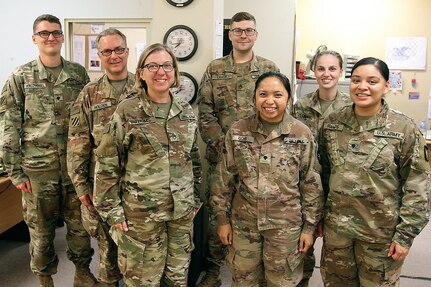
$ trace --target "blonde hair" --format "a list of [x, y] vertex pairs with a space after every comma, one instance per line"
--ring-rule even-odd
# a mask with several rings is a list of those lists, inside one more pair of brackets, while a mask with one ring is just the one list
[[135, 88], [139, 89], [143, 89], [147, 90], [147, 85], [145, 81], [141, 79], [140, 75], [140, 71], [144, 68], [144, 64], [149, 55], [155, 52], [161, 51], [165, 51], [171, 56], [174, 68], [175, 73], [174, 84], [170, 87], [179, 87], [180, 83], [180, 74], [178, 66], [178, 62], [175, 56], [170, 48], [160, 43], [155, 43], [147, 47], [142, 53], [138, 61], [135, 76]]

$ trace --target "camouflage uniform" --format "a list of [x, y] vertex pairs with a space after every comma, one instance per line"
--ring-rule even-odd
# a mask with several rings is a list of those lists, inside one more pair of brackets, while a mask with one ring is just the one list
[[6, 97], [4, 96], [8, 93], [8, 89], [6, 84], [3, 88], [2, 93], [0, 97], [0, 170], [2, 170], [4, 169], [3, 162], [3, 142], [4, 124], [4, 114], [6, 110]]
[[220, 223], [231, 221], [233, 232], [233, 243], [229, 248], [227, 264], [233, 275], [233, 286], [260, 286], [260, 280], [265, 276], [268, 286], [296, 286], [302, 278], [303, 268], [303, 257], [299, 252], [299, 241], [301, 233], [313, 234], [317, 223], [321, 220], [323, 209], [323, 192], [319, 175], [314, 168], [316, 146], [310, 130], [302, 123], [286, 113], [281, 124], [268, 135], [265, 131], [257, 115], [235, 122], [225, 137], [226, 153], [217, 167], [217, 174], [212, 186], [211, 204]]
[[[324, 120], [331, 113], [347, 105], [351, 105], [350, 97], [346, 94], [338, 91], [334, 100], [328, 108], [323, 113], [322, 111], [319, 98], [319, 89], [314, 92], [304, 95], [298, 99], [294, 106], [292, 115], [309, 127], [316, 140]], [[315, 263], [314, 248], [312, 247], [308, 250], [304, 260], [304, 278], [299, 286], [303, 287], [308, 286], [308, 281], [312, 276], [314, 269]], [[316, 159], [316, 170], [320, 170], [319, 162]]]
[[[126, 84], [122, 92], [116, 91], [109, 81], [106, 75], [86, 85], [75, 102], [71, 112], [71, 119], [69, 123], [69, 135], [67, 159], [69, 175], [75, 187], [78, 197], [84, 195], [93, 193], [93, 187], [94, 169], [96, 160], [94, 151], [98, 146], [100, 142], [104, 128], [108, 123], [111, 116], [118, 104], [127, 94], [131, 93], [135, 81], [133, 73], [129, 73]], [[108, 283], [112, 283], [118, 281], [121, 277], [117, 262], [117, 247], [110, 237], [109, 232], [109, 225], [101, 220], [94, 206], [89, 206], [81, 205], [81, 209], [84, 226], [91, 236], [97, 238], [99, 250], [99, 276], [102, 281]]]
[[[231, 54], [222, 58], [212, 61], [208, 66], [205, 73], [202, 78], [199, 90], [199, 128], [201, 136], [206, 145], [206, 152], [205, 157], [208, 163], [206, 199], [208, 204], [210, 193], [210, 187], [212, 178], [224, 144], [224, 138], [226, 133], [231, 126], [233, 122], [255, 113], [254, 96], [254, 89], [255, 83], [258, 77], [265, 72], [270, 71], [279, 71], [278, 67], [271, 61], [255, 55], [249, 63], [239, 64], [235, 64]], [[209, 251], [207, 260], [219, 266], [224, 264], [225, 250], [218, 237], [217, 232], [217, 224], [214, 214], [208, 205], [209, 215], [208, 247]]]
[[317, 139], [318, 135], [323, 123], [323, 121], [328, 115], [337, 110], [347, 105], [351, 105], [351, 101], [349, 95], [338, 91], [334, 100], [325, 112], [322, 112], [319, 99], [319, 90], [316, 90], [315, 92], [307, 94], [299, 98], [294, 105], [293, 111], [292, 115], [297, 119], [307, 125], [310, 129], [314, 137]]
[[3, 149], [5, 166], [14, 186], [30, 180], [32, 188], [32, 193], [23, 192], [23, 214], [30, 231], [30, 242], [31, 268], [34, 273], [40, 275], [48, 275], [55, 274], [57, 270], [58, 260], [53, 244], [57, 219], [60, 215], [64, 215], [64, 219], [67, 225], [67, 233], [66, 238], [68, 246], [67, 251], [68, 258], [78, 267], [88, 268], [93, 252], [90, 243], [90, 237], [83, 227], [81, 220], [80, 203], [67, 172], [66, 159], [66, 148], [70, 108], [81, 90], [89, 80], [87, 73], [82, 66], [62, 59], [63, 68], [55, 83], [39, 59], [37, 59], [20, 67], [9, 77], [2, 100], [6, 101], [6, 107], [4, 127], [4, 144]]
[[428, 221], [426, 214], [427, 198], [430, 188], [429, 166], [424, 157], [424, 140], [418, 129], [412, 120], [400, 112], [390, 109], [383, 99], [380, 112], [365, 122], [364, 126], [359, 125], [352, 106], [345, 107], [329, 116], [323, 123], [321, 146], [322, 169], [330, 171], [330, 178], [322, 177], [322, 181], [329, 181], [329, 191], [327, 198], [324, 225], [324, 242], [321, 266], [321, 273], [326, 286], [398, 286], [402, 262], [387, 256], [390, 244], [394, 242], [409, 249], [413, 241]]
[[113, 115], [110, 123], [105, 130], [100, 144], [96, 151], [97, 159], [95, 175], [95, 205], [100, 214], [111, 225], [126, 221], [129, 229], [126, 233], [114, 227], [111, 228], [111, 234], [118, 247], [119, 266], [127, 286], [159, 286], [161, 277], [175, 286], [186, 286], [191, 252], [194, 246], [192, 241], [194, 212], [199, 200], [198, 190], [201, 179], [200, 168], [200, 159], [196, 141], [197, 121], [192, 109], [188, 103], [179, 102], [173, 98], [167, 119], [160, 118], [144, 91], [140, 94], [132, 96], [120, 103]]

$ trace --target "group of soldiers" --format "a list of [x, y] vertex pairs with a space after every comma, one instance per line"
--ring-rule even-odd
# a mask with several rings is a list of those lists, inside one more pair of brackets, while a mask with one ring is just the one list
[[[157, 62], [146, 64], [148, 58], [161, 53], [169, 58], [170, 53], [165, 47], [154, 45], [142, 56], [135, 75], [128, 72], [127, 63], [129, 52], [125, 35], [117, 29], [107, 28], [96, 37], [99, 58], [106, 73], [100, 78], [91, 82], [84, 68], [78, 64], [67, 61], [60, 54], [64, 38], [60, 21], [57, 17], [47, 14], [41, 15], [34, 21], [32, 38], [39, 50], [39, 58], [16, 69], [8, 79], [2, 91], [0, 106], [3, 127], [2, 158], [4, 166], [13, 184], [22, 191], [24, 218], [30, 232], [31, 271], [39, 278], [40, 286], [54, 286], [52, 275], [57, 272], [58, 259], [53, 244], [57, 219], [63, 217], [67, 227], [67, 255], [76, 267], [73, 286], [118, 286], [121, 279], [133, 286], [139, 286], [139, 276], [127, 269], [127, 259], [119, 258], [118, 246], [133, 246], [133, 237], [121, 237], [129, 230], [128, 219], [138, 220], [139, 213], [152, 215], [145, 222], [168, 222], [163, 213], [152, 212], [168, 199], [174, 198], [166, 213], [178, 213], [171, 218], [184, 220], [175, 223], [176, 233], [183, 227], [192, 228], [193, 213], [189, 207], [194, 207], [196, 198], [184, 205], [176, 205], [178, 201], [185, 200], [177, 194], [200, 183], [200, 165], [194, 165], [199, 158], [195, 135], [196, 124], [206, 145], [207, 181], [205, 195], [209, 216], [205, 275], [197, 286], [222, 286], [220, 268], [225, 262], [226, 246], [233, 243], [219, 239], [220, 226], [230, 224], [230, 212], [217, 205], [213, 190], [221, 176], [217, 170], [225, 158], [227, 141], [226, 136], [234, 123], [256, 113], [256, 81], [262, 74], [284, 81], [276, 64], [255, 54], [252, 49], [258, 37], [255, 18], [245, 11], [233, 15], [229, 36], [233, 49], [229, 55], [211, 62], [205, 71], [199, 88], [198, 103], [199, 113], [197, 121], [190, 107], [173, 103], [169, 106], [145, 100], [141, 101], [138, 94], [150, 94], [150, 88], [145, 81], [148, 73], [178, 73], [176, 60]], [[340, 199], [331, 193], [332, 189], [343, 194], [343, 189], [360, 190], [364, 186], [352, 187], [349, 180], [361, 184], [355, 177], [357, 166], [346, 173], [342, 164], [349, 159], [337, 158], [336, 138], [344, 127], [333, 118], [324, 125], [324, 120], [334, 111], [352, 104], [347, 95], [338, 92], [337, 84], [342, 72], [342, 60], [338, 53], [330, 51], [318, 56], [323, 62], [314, 69], [320, 85], [325, 86], [324, 80], [319, 82], [318, 74], [332, 73], [336, 84], [299, 100], [291, 113], [309, 127], [307, 143], [313, 143], [309, 155], [314, 160], [314, 139], [319, 139], [321, 130], [330, 142], [322, 141], [326, 156], [311, 168], [321, 173], [323, 188], [318, 184], [332, 208], [338, 208]], [[187, 123], [183, 135], [193, 134], [184, 146], [169, 145], [168, 166], [140, 166], [139, 158], [124, 162], [127, 156], [139, 155], [145, 158], [145, 146], [137, 146], [141, 151], [132, 149], [132, 142], [139, 137], [138, 131], [154, 120], [162, 127], [176, 115]], [[402, 147], [396, 164], [403, 163], [401, 184], [413, 184], [401, 192], [417, 199], [410, 209], [402, 211], [402, 216], [407, 216], [408, 211], [421, 209], [422, 200], [429, 192], [428, 167], [423, 166], [423, 156]], [[410, 218], [412, 227], [396, 218], [385, 227], [373, 226], [388, 238], [396, 225], [401, 229], [396, 235], [396, 243], [408, 248], [427, 221], [421, 213]], [[335, 236], [342, 214], [331, 215], [325, 241], [329, 243], [326, 266], [340, 267], [335, 262], [339, 239]], [[173, 257], [169, 266], [161, 269], [169, 278], [162, 286], [185, 286], [186, 276], [174, 276], [176, 263], [188, 270], [188, 264]], [[312, 247], [305, 256], [305, 264], [293, 286], [307, 286], [315, 265]], [[113, 202], [107, 194], [121, 190], [148, 190], [146, 194], [156, 193], [151, 199], [139, 194], [128, 202]], [[399, 213], [403, 195], [397, 195], [391, 203], [373, 206], [375, 212]], [[91, 273], [89, 265], [94, 252], [90, 243], [90, 235], [98, 240], [98, 279]], [[301, 227], [322, 236], [320, 220], [323, 214], [323, 202], [319, 213]], [[408, 135], [405, 130], [392, 133], [383, 131], [378, 134], [382, 146]], [[248, 275], [232, 269], [236, 286], [249, 286]], [[399, 280], [399, 274], [395, 272], [377, 285], [394, 287]], [[142, 111], [158, 110], [155, 119], [135, 119], [133, 115]], [[161, 155], [167, 148], [156, 139], [144, 139]], [[394, 171], [390, 163], [376, 166], [370, 161], [370, 168], [385, 175], [387, 170]], [[303, 256], [293, 248], [294, 260], [275, 263], [299, 266]], [[158, 188], [155, 180], [158, 174], [172, 184], [168, 187]], [[410, 124], [410, 141], [421, 144], [413, 124]], [[189, 165], [194, 171], [187, 180], [178, 169]], [[349, 151], [359, 151], [360, 140], [346, 143]], [[183, 134], [165, 132], [171, 141], [179, 141]], [[325, 286], [349, 286], [331, 282], [331, 277], [327, 271]], [[119, 186], [118, 177], [125, 169], [128, 177]], [[376, 202], [384, 200], [385, 194], [372, 195]], [[260, 286], [265, 286], [265, 276], [263, 272], [258, 280]], [[117, 150], [123, 143], [131, 148], [125, 151]], [[192, 159], [177, 158], [185, 151]], [[410, 191], [416, 187], [422, 191], [414, 196]], [[382, 118], [386, 116], [387, 105], [383, 104]], [[290, 88], [286, 90], [290, 104], [292, 97]], [[193, 248], [192, 243], [187, 249], [188, 259]], [[394, 126], [405, 118], [393, 119]], [[361, 123], [372, 126], [366, 117]], [[416, 164], [412, 172], [409, 167], [412, 161]], [[349, 115], [346, 110], [343, 115], [349, 122]], [[254, 139], [245, 137], [241, 141], [248, 142]], [[130, 176], [135, 167], [137, 176]], [[359, 224], [364, 229], [374, 227]], [[375, 142], [373, 137], [363, 141]], [[303, 220], [299, 211], [297, 221]], [[184, 206], [184, 210], [172, 209]], [[265, 225], [265, 230], [274, 225]], [[124, 156], [121, 162], [118, 155]]]

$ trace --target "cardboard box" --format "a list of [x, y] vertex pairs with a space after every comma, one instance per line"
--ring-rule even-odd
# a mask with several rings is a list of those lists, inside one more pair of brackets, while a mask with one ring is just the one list
[[0, 177], [0, 234], [19, 223], [23, 220], [22, 210], [21, 191], [16, 188], [12, 183], [8, 177]]

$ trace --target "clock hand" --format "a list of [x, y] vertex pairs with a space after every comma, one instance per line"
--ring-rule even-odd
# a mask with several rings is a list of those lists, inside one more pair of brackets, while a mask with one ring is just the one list
[[179, 85], [181, 86], [179, 87], [178, 88], [174, 93], [175, 94], [176, 94], [180, 93], [183, 89], [183, 85]]

